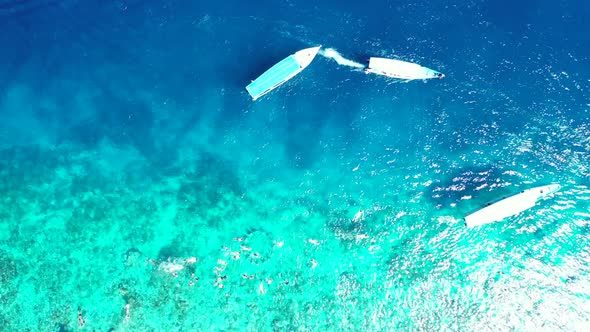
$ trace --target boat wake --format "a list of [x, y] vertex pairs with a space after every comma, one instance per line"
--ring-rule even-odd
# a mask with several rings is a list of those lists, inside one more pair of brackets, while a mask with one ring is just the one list
[[328, 48], [324, 50], [320, 50], [320, 54], [325, 57], [328, 58], [334, 59], [338, 64], [351, 67], [362, 69], [366, 67], [362, 64], [345, 58], [339, 53], [334, 49], [330, 48]]

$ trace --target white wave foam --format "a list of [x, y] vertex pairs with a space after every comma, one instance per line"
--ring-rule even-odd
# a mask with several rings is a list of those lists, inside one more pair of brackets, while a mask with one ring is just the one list
[[338, 64], [357, 68], [362, 68], [366, 67], [362, 64], [349, 59], [344, 58], [341, 54], [334, 49], [330, 48], [323, 50], [320, 51], [320, 54], [325, 57], [328, 58], [334, 59]]

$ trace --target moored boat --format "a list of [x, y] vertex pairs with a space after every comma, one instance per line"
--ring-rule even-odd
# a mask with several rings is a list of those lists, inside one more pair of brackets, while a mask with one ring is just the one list
[[367, 73], [373, 73], [399, 79], [411, 80], [420, 79], [444, 78], [444, 74], [426, 67], [421, 66], [417, 64], [399, 60], [382, 58], [375, 57], [371, 57], [369, 61], [369, 65], [365, 71]]
[[558, 184], [552, 184], [528, 189], [524, 190], [519, 193], [499, 200], [495, 202], [489, 203], [484, 207], [468, 215], [464, 218], [468, 227], [478, 226], [502, 220], [508, 217], [515, 215], [533, 207], [539, 199], [554, 193], [562, 187]]
[[246, 89], [251, 96], [253, 100], [256, 100], [284, 83], [298, 74], [310, 64], [317, 54], [321, 47], [320, 45], [316, 47], [308, 48], [299, 51], [285, 58], [270, 68], [247, 86]]

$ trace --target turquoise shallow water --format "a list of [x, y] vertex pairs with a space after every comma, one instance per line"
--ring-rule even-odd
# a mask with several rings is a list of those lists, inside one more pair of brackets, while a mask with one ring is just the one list
[[[5, 331], [316, 331], [442, 331], [586, 331], [590, 326], [589, 240], [590, 232], [590, 157], [588, 36], [582, 29], [586, 3], [523, 2], [506, 15], [501, 6], [479, 1], [451, 6], [444, 3], [375, 4], [381, 14], [351, 2], [326, 3], [312, 8], [297, 0], [274, 5], [267, 1], [247, 8], [235, 0], [216, 6], [183, 2], [120, 2], [104, 5], [85, 1], [0, 1], [0, 42], [12, 46], [1, 55], [0, 80], [0, 321]], [[418, 62], [446, 73], [445, 80], [397, 84], [385, 78], [367, 75], [319, 55], [303, 73], [254, 104], [243, 87], [275, 62], [296, 50], [318, 44], [333, 48], [359, 63], [374, 55]], [[462, 216], [495, 198], [547, 183], [561, 183], [562, 189], [530, 210], [506, 221], [474, 229], [465, 228]]]

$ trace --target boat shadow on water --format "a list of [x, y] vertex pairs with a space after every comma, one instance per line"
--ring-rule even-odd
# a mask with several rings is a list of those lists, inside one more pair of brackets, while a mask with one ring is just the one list
[[[460, 209], [463, 216], [468, 214], [502, 199], [516, 193], [514, 189], [510, 190], [502, 188], [493, 189], [493, 193], [489, 193], [490, 186], [510, 182], [509, 175], [502, 174], [502, 170], [491, 165], [484, 167], [466, 167], [449, 174], [436, 185], [432, 185], [426, 193], [429, 200], [438, 208], [442, 208], [457, 205]], [[467, 200], [471, 200], [475, 203], [466, 203]], [[472, 197], [469, 199], [465, 198]]]

